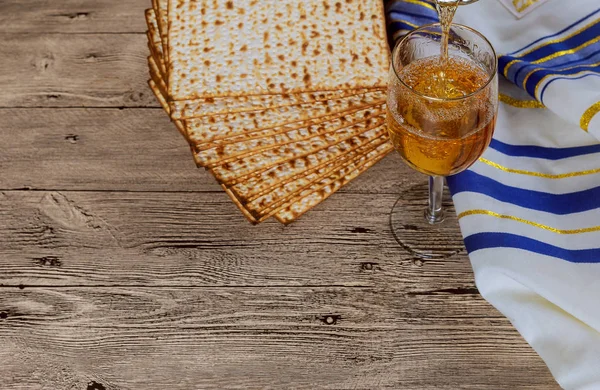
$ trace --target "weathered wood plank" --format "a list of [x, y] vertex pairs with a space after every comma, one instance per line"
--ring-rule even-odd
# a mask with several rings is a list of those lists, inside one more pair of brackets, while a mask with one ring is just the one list
[[69, 288], [47, 289], [2, 290], [0, 297], [0, 339], [2, 343], [0, 373], [3, 388], [26, 389], [41, 385], [53, 389], [82, 388], [92, 381], [109, 389], [159, 388], [180, 389], [266, 388], [323, 389], [557, 389], [545, 366], [505, 319], [473, 318], [420, 318], [413, 312], [407, 313], [403, 297], [390, 290], [336, 289], [188, 289]]
[[3, 34], [0, 40], [0, 53], [4, 53], [0, 61], [0, 107], [28, 106], [33, 107], [95, 107], [99, 106], [126, 107], [159, 107], [147, 86], [148, 72], [146, 61], [148, 54], [147, 39], [144, 34], [89, 34], [61, 35], [30, 33], [22, 34]]
[[[236, 285], [299, 285], [396, 286], [412, 292], [454, 289], [473, 289], [472, 270], [464, 253], [444, 260], [426, 261], [416, 260], [396, 243], [390, 231], [388, 214], [396, 199], [396, 195], [351, 194], [337, 194], [293, 224], [286, 226], [270, 221], [258, 226], [249, 225], [224, 193], [51, 192], [35, 191], [12, 191], [0, 194], [0, 270], [0, 285], [136, 285], [145, 286]], [[444, 237], [439, 237], [435, 244], [441, 247], [461, 249], [462, 243], [447, 242]], [[421, 213], [422, 209], [407, 206], [407, 212]]]
[[143, 11], [151, 6], [151, 2], [147, 0], [123, 0], [119, 1], [109, 0], [63, 0], [59, 1], [37, 0], [1, 0], [0, 5], [0, 33], [129, 33], [133, 32], [141, 33], [146, 30]]
[[[134, 109], [49, 109], [0, 109], [0, 190], [26, 188], [56, 190], [100, 190], [151, 191], [221, 191], [212, 176], [202, 170], [196, 169], [187, 143], [170, 122], [168, 117], [162, 110]], [[426, 183], [425, 177], [411, 170], [395, 154], [387, 157], [342, 191], [398, 194], [413, 186]]]
[[208, 174], [196, 168], [187, 142], [170, 123], [168, 117], [160, 110], [137, 109], [133, 110], [103, 109], [0, 109], [0, 189], [29, 188], [34, 189], [119, 190], [135, 191], [140, 190], [215, 191], [221, 189]]

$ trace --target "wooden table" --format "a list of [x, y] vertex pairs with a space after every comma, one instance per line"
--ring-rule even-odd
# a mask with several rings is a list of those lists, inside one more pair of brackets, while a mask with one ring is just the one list
[[187, 145], [158, 106], [147, 86], [147, 51], [143, 11], [150, 1], [125, 0], [0, 0], [0, 389], [558, 389], [542, 361], [505, 318], [478, 295], [465, 251], [444, 260], [419, 262], [394, 241], [388, 223], [389, 210], [400, 194], [424, 197], [424, 178], [405, 167], [395, 155], [389, 157], [294, 224], [285, 227], [273, 221], [251, 227], [208, 174], [195, 168]]

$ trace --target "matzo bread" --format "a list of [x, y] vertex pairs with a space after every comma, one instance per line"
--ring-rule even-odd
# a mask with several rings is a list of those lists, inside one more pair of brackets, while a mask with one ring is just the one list
[[[161, 105], [164, 110], [168, 113], [169, 108], [168, 105], [161, 92], [153, 80], [149, 80], [148, 83], [150, 88]], [[180, 133], [186, 137], [185, 129], [182, 124], [178, 121], [173, 122]]]
[[[369, 141], [378, 137], [386, 130], [380, 121], [368, 120], [361, 126], [357, 126], [350, 129], [341, 129], [339, 133], [326, 138], [321, 136], [272, 149], [225, 164], [211, 168], [212, 173], [218, 181], [229, 185], [241, 182], [249, 176], [289, 160], [288, 155], [292, 149], [296, 158], [312, 155], [315, 164], [334, 158], [361, 144], [365, 141]], [[332, 138], [336, 142], [331, 142]]]
[[[384, 118], [367, 118], [367, 119], [349, 126], [340, 128], [336, 130], [308, 137], [304, 137], [297, 141], [291, 141], [279, 144], [251, 153], [247, 153], [240, 157], [226, 158], [207, 165], [207, 167], [214, 170], [215, 175], [220, 180], [223, 172], [228, 169], [233, 168], [232, 176], [228, 174], [224, 182], [239, 175], [244, 176], [248, 173], [263, 169], [273, 164], [275, 160], [277, 163], [292, 159], [297, 156], [301, 156], [309, 154], [314, 150], [319, 150], [339, 143], [374, 127], [384, 123]], [[275, 152], [278, 156], [274, 156]]]
[[255, 112], [236, 113], [193, 119], [185, 121], [190, 140], [196, 143], [201, 143], [262, 129], [266, 129], [274, 127], [346, 111], [354, 108], [371, 106], [380, 104], [385, 101], [385, 92], [379, 91], [371, 93], [345, 98], [312, 103], [274, 108]]
[[331, 177], [324, 179], [321, 183], [301, 192], [298, 196], [298, 199], [279, 209], [274, 215], [277, 220], [284, 224], [288, 224], [296, 220], [302, 215], [326, 199], [342, 187], [350, 182], [387, 155], [393, 149], [392, 145], [388, 143], [384, 143], [375, 150], [371, 152], [363, 159], [363, 163], [344, 175], [340, 173], [338, 178]]
[[[303, 191], [303, 197], [295, 195], [291, 201], [282, 203], [277, 208], [273, 202], [267, 210], [263, 210], [261, 216], [258, 220], [252, 214], [236, 196], [230, 188], [223, 187], [232, 200], [248, 220], [254, 224], [264, 220], [269, 216], [275, 214], [278, 220], [283, 223], [289, 223], [331, 195], [335, 190], [348, 182], [388, 153], [392, 148], [386, 141], [384, 147], [384, 152], [342, 178], [337, 180], [335, 176], [322, 179], [318, 183]], [[282, 172], [290, 171], [293, 173], [294, 169], [286, 169], [279, 166], [270, 169], [269, 172], [263, 172], [266, 177], [272, 177], [283, 178]], [[149, 82], [150, 87], [165, 110], [169, 110], [166, 102], [151, 79]], [[296, 160], [305, 160], [305, 164], [298, 164], [298, 162], [292, 162], [292, 166], [296, 166], [300, 165], [300, 171], [310, 167], [310, 161], [318, 161], [318, 158], [314, 159], [303, 157]], [[345, 159], [353, 157], [357, 153], [350, 155], [339, 157], [339, 159]], [[380, 132], [379, 138], [387, 139], [385, 132]], [[252, 181], [256, 177], [249, 179], [249, 185], [254, 188]], [[176, 125], [180, 125], [180, 121], [174, 121]], [[178, 126], [179, 131], [183, 131], [182, 127]], [[256, 195], [254, 199], [259, 198]], [[318, 153], [322, 154], [323, 150]]]
[[162, 45], [158, 31], [158, 27], [156, 23], [156, 18], [154, 9], [149, 9], [145, 11], [146, 21], [148, 28], [149, 47], [153, 56], [156, 61], [156, 65], [160, 68], [161, 72], [161, 77], [166, 80], [167, 76], [163, 49]]
[[387, 141], [387, 137], [383, 136], [362, 146], [342, 157], [334, 160], [319, 169], [309, 171], [297, 179], [292, 181], [281, 184], [268, 193], [258, 197], [251, 201], [244, 204], [245, 208], [258, 220], [263, 220], [277, 211], [278, 207], [293, 198], [302, 191], [307, 189], [313, 184], [333, 175], [338, 171], [346, 166], [351, 162], [355, 162], [368, 155], [368, 153]]
[[169, 57], [168, 30], [168, 0], [152, 0], [153, 7], [155, 11], [156, 24], [158, 27], [158, 31], [160, 36], [160, 40], [162, 44], [163, 58], [165, 62], [165, 66], [168, 62]]
[[[385, 142], [385, 149], [381, 155], [376, 156], [365, 165], [359, 167], [348, 175], [340, 182], [339, 180], [332, 185], [331, 183], [332, 179], [322, 179], [316, 184], [307, 189], [303, 190], [303, 198], [296, 194], [291, 201], [280, 203], [278, 207], [271, 206], [268, 210], [264, 210], [259, 220], [252, 214], [236, 196], [231, 189], [224, 186], [223, 187], [226, 192], [248, 221], [254, 224], [261, 222], [271, 215], [275, 214], [277, 219], [283, 223], [289, 223], [331, 195], [332, 189], [336, 186], [340, 187], [344, 184], [348, 182], [388, 153], [391, 149], [390, 143]], [[151, 79], [149, 82], [150, 87], [165, 110], [169, 109], [166, 102]], [[176, 126], [179, 121], [175, 121]], [[370, 157], [367, 154], [366, 158]]]
[[[194, 142], [193, 147], [196, 160], [200, 151], [208, 159], [201, 162], [218, 168], [223, 166], [222, 162], [246, 164], [240, 161], [247, 157], [247, 163], [255, 163], [241, 176], [236, 173], [228, 184], [234, 186], [240, 181], [251, 181], [260, 175], [265, 183], [251, 192], [251, 197], [243, 204], [227, 189], [229, 194], [249, 221], [257, 223], [274, 214], [279, 214], [278, 218], [289, 219], [289, 212], [300, 214], [317, 202], [318, 193], [325, 188], [335, 188], [359, 168], [356, 164], [388, 137], [382, 127], [359, 129], [360, 113], [378, 104], [355, 104], [357, 93], [372, 98], [377, 93], [372, 90], [379, 88], [383, 97], [379, 105], [385, 98], [382, 85], [366, 85], [361, 88], [338, 87], [331, 89], [306, 89], [291, 91], [259, 93], [245, 92], [240, 96], [224, 95], [204, 95], [200, 98], [175, 100], [169, 94], [169, 70], [171, 48], [167, 31], [168, 0], [153, 0], [156, 25], [152, 21], [152, 13], [148, 13], [150, 58], [149, 65], [152, 80], [148, 83], [163, 107], [174, 119], [185, 118], [191, 121], [173, 121], [179, 130], [189, 136], [188, 124], [202, 126], [202, 120], [223, 124], [219, 133], [207, 142]], [[289, 161], [300, 161], [304, 157], [307, 162], [303, 170], [300, 166], [289, 167]], [[344, 127], [344, 113], [357, 114]], [[266, 171], [281, 173], [275, 177], [264, 181]], [[208, 0], [197, 0], [196, 5], [210, 5]], [[257, 5], [258, 1], [244, 0], [249, 3], [243, 8]], [[311, 1], [293, 5], [298, 7], [309, 6]], [[272, 119], [260, 118], [265, 111], [271, 115]], [[233, 2], [224, 4], [227, 9], [236, 7]], [[248, 125], [238, 132], [232, 127]], [[222, 5], [215, 0], [212, 5], [217, 8]], [[277, 150], [280, 155], [278, 161], [273, 154]], [[196, 56], [197, 61], [205, 61], [204, 57]], [[167, 33], [165, 37], [161, 37], [161, 30]], [[223, 57], [223, 61], [226, 65], [229, 58]], [[182, 117], [173, 111], [181, 110]], [[287, 157], [285, 152], [284, 146], [289, 149]], [[387, 60], [383, 73], [385, 79]], [[215, 128], [208, 128], [209, 134]], [[353, 131], [362, 131], [359, 135]]]
[[[326, 119], [334, 120], [347, 113], [383, 104], [385, 95], [383, 91], [378, 92], [354, 96], [336, 100], [293, 106], [280, 107], [257, 112], [235, 113], [182, 121], [182, 125], [186, 130], [186, 138], [195, 146], [198, 151], [213, 147], [216, 140], [238, 136], [243, 138], [245, 134], [252, 134], [259, 131], [263, 136], [276, 134], [284, 131], [301, 128], [314, 123], [323, 123]], [[164, 95], [165, 87], [152, 57], [148, 58], [151, 77]], [[302, 118], [315, 118], [305, 120]]]
[[385, 87], [389, 60], [382, 0], [346, 0], [347, 5], [320, 0], [244, 0], [194, 1], [168, 0], [168, 73], [169, 99], [176, 100], [229, 96], [256, 95], [380, 87]]
[[277, 220], [284, 224], [289, 224], [326, 199], [334, 193], [340, 188], [347, 184], [387, 155], [393, 148], [387, 141], [364, 156], [358, 161], [351, 162], [336, 173], [310, 186], [289, 200], [269, 211], [265, 210], [268, 213], [257, 220], [231, 192], [231, 190], [224, 185], [221, 186], [230, 197], [234, 203], [251, 223], [256, 224], [263, 221], [273, 214]]
[[365, 121], [370, 117], [384, 116], [383, 105], [379, 106], [375, 106], [373, 110], [369, 109], [364, 110], [317, 125], [312, 125], [296, 129], [259, 138], [255, 138], [247, 140], [223, 145], [200, 151], [196, 153], [196, 161], [200, 162], [202, 166], [211, 166], [219, 164], [263, 150], [307, 139], [317, 135], [327, 134], [352, 125]]
[[[363, 89], [317, 92], [312, 92], [293, 94], [228, 97], [175, 101], [171, 101], [171, 115], [173, 119], [185, 119], [220, 114], [239, 112], [255, 111], [270, 108], [335, 99], [366, 93], [380, 88], [365, 88]], [[150, 9], [145, 11], [148, 28], [150, 50], [155, 61], [155, 65], [160, 69], [161, 77], [164, 81], [162, 83], [166, 88], [167, 73], [164, 59], [166, 55], [157, 26], [156, 9]]]
[[[339, 156], [321, 162], [317, 161], [303, 164], [304, 168], [301, 169], [289, 168], [289, 164], [292, 160], [280, 165], [283, 166], [288, 165], [286, 174], [280, 177], [269, 176], [267, 172], [272, 171], [283, 170], [278, 166], [274, 167], [260, 173], [260, 179], [256, 176], [252, 176], [242, 183], [231, 186], [232, 191], [240, 201], [246, 204], [253, 202], [260, 198], [267, 196], [278, 188], [296, 182], [300, 179], [306, 179], [307, 176], [314, 176], [321, 177], [345, 162], [365, 153], [374, 145], [378, 145], [383, 142], [389, 142], [388, 134], [382, 133], [382, 135], [373, 139], [355, 145]], [[252, 188], [251, 182], [259, 180], [267, 184], [257, 188]], [[265, 180], [265, 176], [269, 177]]]
[[369, 130], [358, 136], [353, 137], [340, 143], [304, 156], [300, 156], [252, 174], [242, 180], [238, 180], [229, 186], [236, 197], [244, 202], [250, 202], [257, 198], [266, 194], [271, 191], [275, 186], [295, 180], [311, 170], [319, 169], [338, 158], [343, 157], [370, 142], [374, 140], [382, 137], [387, 139], [387, 131], [381, 126], [374, 130]]
[[[161, 93], [161, 95], [166, 96], [166, 86], [164, 83], [163, 79], [160, 75], [160, 71], [157, 66], [153, 56], [149, 56], [147, 59], [148, 61], [149, 73], [151, 78], [159, 89]], [[168, 111], [170, 113], [170, 107]]]
[[236, 97], [225, 97], [207, 98], [191, 100], [175, 101], [170, 102], [173, 119], [190, 119], [213, 115], [241, 112], [256, 111], [272, 108], [316, 102], [353, 96], [375, 91], [383, 91], [385, 88], [348, 89], [335, 91], [328, 91], [282, 94], [240, 96]]
[[324, 125], [328, 122], [332, 121], [341, 120], [349, 121], [353, 118], [359, 118], [361, 115], [365, 118], [372, 115], [374, 110], [378, 110], [382, 105], [379, 104], [365, 107], [359, 107], [330, 115], [323, 116], [308, 120], [284, 125], [266, 129], [262, 129], [246, 132], [241, 134], [237, 134], [203, 143], [196, 149], [199, 151], [209, 149], [215, 147], [223, 147], [226, 145], [275, 135], [284, 133], [293, 130], [301, 129], [309, 126]]
[[[284, 126], [275, 128], [275, 134], [278, 132], [282, 132], [286, 130], [303, 128], [304, 126], [301, 124], [293, 123]], [[182, 121], [174, 121], [174, 122], [183, 135], [187, 138], [187, 130]], [[306, 122], [308, 124], [322, 125], [327, 122], [322, 122], [318, 119], [314, 119]], [[196, 162], [200, 166], [204, 165], [196, 159], [197, 151], [194, 145], [192, 148]], [[333, 116], [326, 116], [327, 120], [336, 120], [341, 117], [337, 114]], [[361, 114], [368, 116], [370, 111], [368, 110], [360, 110], [360, 109], [356, 111], [363, 113]], [[165, 91], [160, 91], [160, 88], [156, 88], [156, 84], [154, 89], [158, 89], [159, 94], [160, 93]], [[350, 112], [349, 115], [354, 115], [356, 118], [356, 113]], [[164, 96], [161, 100], [164, 102]], [[351, 118], [346, 118], [349, 120]]]

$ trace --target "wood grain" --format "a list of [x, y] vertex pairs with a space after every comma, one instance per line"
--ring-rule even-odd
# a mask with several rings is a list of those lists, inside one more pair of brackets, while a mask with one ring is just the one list
[[1, 0], [0, 5], [0, 33], [28, 33], [32, 31], [48, 33], [143, 33], [146, 29], [143, 14], [143, 10], [151, 6], [150, 0], [123, 0], [119, 1], [109, 0], [63, 0], [59, 1], [37, 0], [27, 0], [25, 5], [22, 0]]
[[148, 54], [147, 39], [144, 34], [49, 34], [32, 32], [19, 34], [3, 34], [0, 43], [0, 53], [11, 53], [0, 58], [0, 107], [159, 107], [147, 85], [148, 75], [146, 60]]
[[155, 388], [190, 389], [256, 388], [311, 389], [557, 389], [539, 358], [522, 341], [506, 319], [457, 317], [419, 316], [419, 309], [407, 312], [404, 296], [392, 290], [327, 288], [209, 289], [152, 289], [104, 288], [27, 289], [2, 291], [0, 306], [6, 315], [0, 320], [3, 364], [0, 369], [4, 387], [14, 389], [27, 389], [44, 381], [48, 389], [80, 388], [91, 381], [113, 389]]
[[[286, 227], [271, 221], [258, 226], [250, 226], [224, 193], [74, 192], [12, 191], [0, 194], [0, 236], [4, 238], [0, 250], [0, 283], [6, 285], [72, 285], [206, 286], [211, 285], [244, 286], [287, 285], [401, 286], [411, 291], [435, 291], [449, 289], [474, 289], [470, 264], [464, 254], [437, 261], [419, 261], [397, 244], [390, 231], [388, 214], [396, 199], [395, 195], [351, 194], [337, 194], [293, 224]], [[422, 207], [411, 209], [415, 213], [422, 213]]]
[[189, 147], [162, 110], [74, 109], [0, 109], [0, 161], [4, 174], [0, 175], [0, 189], [26, 188], [33, 189], [114, 190], [137, 191], [161, 190], [166, 191], [215, 191], [221, 189], [214, 180], [203, 171], [196, 169]]

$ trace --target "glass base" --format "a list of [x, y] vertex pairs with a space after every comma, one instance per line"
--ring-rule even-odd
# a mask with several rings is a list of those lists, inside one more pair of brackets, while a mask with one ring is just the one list
[[422, 259], [438, 259], [450, 257], [465, 250], [454, 207], [448, 189], [444, 189], [443, 204], [444, 214], [435, 216], [430, 215], [427, 209], [428, 195], [428, 188], [425, 184], [416, 186], [403, 193], [401, 197], [395, 203], [390, 215], [391, 230], [397, 242], [406, 250], [416, 257]]

